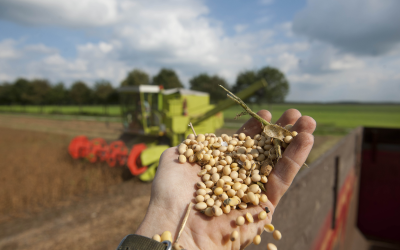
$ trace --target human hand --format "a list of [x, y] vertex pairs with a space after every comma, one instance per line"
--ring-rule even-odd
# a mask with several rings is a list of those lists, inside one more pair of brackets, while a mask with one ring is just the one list
[[[252, 242], [254, 237], [262, 233], [264, 225], [271, 223], [274, 211], [280, 199], [289, 187], [300, 168], [305, 161], [313, 145], [313, 138], [312, 134], [317, 124], [311, 117], [302, 116], [298, 110], [290, 109], [285, 112], [276, 123], [284, 126], [288, 124], [294, 124], [292, 131], [297, 131], [298, 135], [293, 140], [286, 149], [278, 163], [268, 177], [268, 181], [265, 185], [268, 201], [257, 206], [250, 205], [246, 210], [233, 210], [228, 214], [224, 214], [218, 217], [208, 217], [193, 209], [178, 243], [190, 250], [197, 249], [243, 249]], [[189, 202], [194, 200], [196, 190], [195, 184], [202, 179], [196, 175], [201, 169], [200, 165], [188, 163], [181, 164], [177, 161], [178, 155], [177, 148], [173, 147], [165, 151], [160, 158], [160, 163], [152, 186], [151, 199], [146, 215], [136, 234], [151, 237], [155, 234], [160, 234], [167, 230], [171, 232], [174, 240], [178, 233]], [[250, 118], [237, 133], [244, 133], [252, 137], [262, 131], [260, 123], [256, 119]], [[235, 220], [239, 216], [248, 213], [253, 215], [254, 223], [246, 223], [240, 227], [236, 226]], [[257, 216], [267, 206], [270, 210], [267, 219], [260, 221]], [[271, 120], [271, 113], [263, 109], [257, 113], [267, 121]], [[239, 237], [236, 241], [230, 242], [230, 234], [236, 229], [239, 233]]]

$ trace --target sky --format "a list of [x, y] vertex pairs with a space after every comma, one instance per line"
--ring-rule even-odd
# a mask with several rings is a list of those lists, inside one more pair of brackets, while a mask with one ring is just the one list
[[374, 102], [399, 102], [400, 84], [400, 1], [396, 0], [231, 0], [75, 0], [64, 1], [43, 0], [1, 0], [0, 5], [0, 82], [12, 81], [19, 77], [31, 79], [45, 78], [54, 83], [62, 81], [68, 86], [79, 79], [92, 85], [99, 80], [108, 80], [116, 87], [133, 68], [144, 70], [153, 77], [162, 68], [172, 68], [177, 72], [184, 85], [188, 88], [190, 78], [201, 73], [216, 74], [226, 79], [230, 85], [234, 84], [237, 75], [246, 70], [257, 70], [265, 66], [276, 67], [285, 74], [290, 83], [290, 90], [286, 101], [316, 102], [349, 101]]

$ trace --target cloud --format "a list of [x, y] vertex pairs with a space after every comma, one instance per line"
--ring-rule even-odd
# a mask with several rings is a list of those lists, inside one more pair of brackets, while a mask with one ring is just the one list
[[247, 25], [239, 24], [237, 25], [235, 25], [234, 28], [237, 33], [240, 33], [247, 29], [248, 26]]
[[[27, 25], [48, 26], [57, 26], [62, 28], [79, 29], [90, 34], [95, 27], [98, 33], [104, 33], [99, 37], [102, 42], [95, 44], [77, 44], [77, 58], [73, 59], [60, 58], [59, 54], [55, 54], [43, 61], [36, 62], [34, 68], [43, 73], [50, 73], [49, 68], [41, 70], [39, 65], [48, 67], [47, 61], [55, 60], [54, 68], [61, 71], [62, 67], [56, 65], [64, 65], [68, 76], [86, 76], [79, 72], [86, 64], [86, 70], [94, 69], [94, 64], [104, 70], [103, 64], [109, 66], [110, 61], [121, 67], [126, 71], [135, 67], [142, 68], [153, 74], [157, 73], [160, 67], [168, 67], [177, 69], [184, 81], [195, 74], [206, 72], [221, 75], [229, 80], [234, 80], [237, 72], [243, 68], [253, 64], [250, 50], [255, 49], [248, 43], [259, 44], [270, 38], [267, 31], [260, 31], [255, 35], [260, 36], [256, 41], [255, 36], [247, 35], [232, 37], [227, 36], [221, 26], [207, 17], [209, 10], [201, 0], [179, 0], [163, 1], [159, 0], [139, 1], [117, 0], [95, 0], [81, 1], [75, 0], [64, 2], [45, 0], [7, 0], [0, 3], [0, 18]], [[116, 84], [120, 83], [126, 72], [121, 77], [118, 70], [108, 70], [106, 72], [112, 71], [108, 77]], [[92, 78], [102, 75], [96, 70]], [[95, 58], [103, 61], [89, 61]], [[71, 70], [76, 70], [77, 74], [72, 74]]]
[[4, 0], [0, 2], [0, 18], [26, 25], [41, 26], [63, 26], [72, 28], [93, 27], [103, 26], [114, 23], [119, 19], [118, 14], [118, 2], [115, 0], [87, 0], [83, 1], [79, 0], [60, 1], [46, 0]]
[[[287, 100], [298, 101], [333, 101], [337, 100], [386, 101], [392, 100], [397, 101], [400, 94], [400, 73], [398, 73], [400, 49], [394, 40], [387, 39], [392, 46], [386, 52], [372, 56], [366, 49], [353, 50], [353, 45], [341, 36], [344, 29], [350, 29], [349, 36], [359, 43], [360, 39], [357, 34], [374, 34], [380, 31], [386, 31], [387, 27], [379, 29], [379, 25], [371, 26], [372, 31], [359, 26], [360, 33], [354, 32], [356, 24], [348, 24], [349, 27], [336, 27], [336, 15], [330, 14], [331, 22], [326, 20], [327, 12], [322, 18], [319, 13], [308, 13], [311, 7], [319, 4], [313, 1], [296, 18], [293, 22], [287, 21], [258, 30], [250, 29], [231, 35], [226, 34], [221, 23], [208, 17], [209, 10], [202, 0], [174, 0], [166, 1], [158, 0], [140, 1], [116, 0], [82, 1], [72, 0], [68, 3], [43, 0], [5, 0], [0, 3], [0, 18], [26, 25], [45, 26], [56, 26], [60, 31], [68, 29], [79, 30], [97, 42], [75, 43], [76, 55], [66, 56], [57, 48], [40, 43], [30, 44], [26, 38], [0, 40], [0, 81], [13, 81], [16, 77], [39, 78], [47, 78], [53, 82], [62, 81], [69, 84], [79, 79], [91, 84], [100, 79], [110, 80], [117, 87], [130, 69], [140, 68], [154, 76], [162, 66], [175, 69], [185, 84], [194, 75], [205, 72], [222, 76], [232, 83], [235, 79], [238, 72], [248, 69], [252, 70], [266, 66], [278, 67], [285, 73], [291, 84], [291, 89]], [[325, 0], [330, 9], [335, 10], [336, 3], [330, 0]], [[319, 30], [324, 22], [329, 24], [327, 29], [333, 33]], [[369, 46], [381, 47], [379, 41], [375, 40]], [[244, 27], [237, 26], [237, 31], [243, 31]], [[302, 13], [310, 14], [306, 19]], [[308, 24], [309, 19], [316, 23]], [[71, 8], [75, 4], [76, 9]]]
[[396, 48], [400, 43], [400, 16], [398, 12], [400, 9], [400, 1], [396, 0], [387, 0], [383, 1], [377, 0], [309, 0], [305, 8], [297, 13], [293, 21], [293, 30], [296, 34], [301, 35], [313, 40], [318, 40], [333, 45], [343, 51], [360, 55], [371, 55], [375, 56], [388, 53]]

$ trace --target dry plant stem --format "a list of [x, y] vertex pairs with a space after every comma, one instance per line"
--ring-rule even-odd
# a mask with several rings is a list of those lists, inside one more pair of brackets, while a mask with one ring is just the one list
[[195, 131], [191, 122], [190, 121], [189, 126], [190, 126], [192, 130], [194, 135], [197, 137], [197, 135]]
[[[187, 209], [185, 216], [182, 222], [181, 227], [180, 229], [177, 237], [175, 243], [178, 243], [180, 237], [186, 224], [188, 218], [192, 207], [194, 203], [190, 202]], [[191, 126], [191, 123], [190, 124]]]
[[224, 90], [228, 92], [227, 97], [228, 97], [236, 102], [240, 105], [241, 105], [244, 110], [253, 117], [259, 121], [262, 125], [262, 127], [269, 125], [271, 125], [272, 124], [268, 122], [262, 118], [254, 112], [238, 97], [228, 90], [222, 86], [220, 84], [220, 87], [224, 89]]

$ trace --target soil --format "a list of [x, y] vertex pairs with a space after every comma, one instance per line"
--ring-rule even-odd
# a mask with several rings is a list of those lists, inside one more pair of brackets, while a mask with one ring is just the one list
[[[103, 122], [87, 121], [53, 120], [41, 118], [7, 115], [0, 115], [0, 166], [2, 174], [0, 178], [2, 184], [0, 190], [0, 249], [15, 249], [19, 248], [40, 249], [115, 249], [122, 238], [126, 235], [134, 232], [144, 217], [150, 197], [151, 183], [144, 183], [135, 178], [127, 180], [123, 178], [124, 168], [110, 168], [104, 164], [90, 164], [83, 161], [72, 160], [67, 154], [67, 147], [73, 136], [84, 134], [91, 138], [101, 136], [109, 140], [117, 139], [120, 134], [118, 130], [120, 124], [112, 124], [108, 126]], [[336, 137], [316, 137], [314, 150]], [[226, 133], [233, 134], [234, 130], [223, 129], [216, 134]]]

